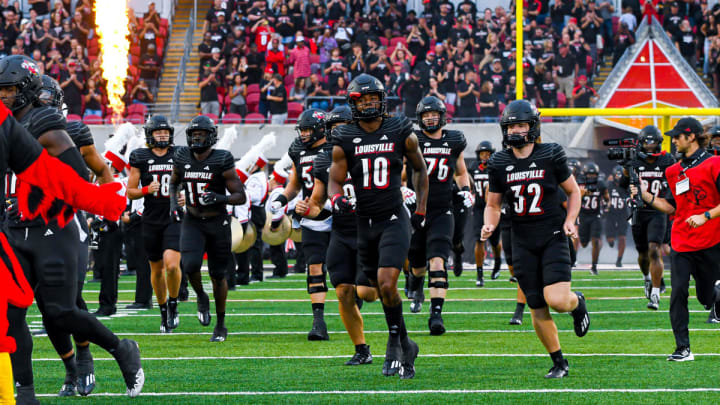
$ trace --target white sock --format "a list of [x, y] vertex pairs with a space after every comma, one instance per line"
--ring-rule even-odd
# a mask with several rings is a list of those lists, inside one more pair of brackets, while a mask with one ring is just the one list
[[652, 289], [651, 296], [655, 294], [659, 295], [658, 296], [659, 298], [660, 294], [660, 288], [658, 287], [653, 287]]

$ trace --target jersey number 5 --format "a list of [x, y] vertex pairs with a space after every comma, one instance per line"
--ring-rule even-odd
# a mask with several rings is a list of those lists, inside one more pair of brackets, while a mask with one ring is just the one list
[[191, 206], [197, 206], [199, 203], [199, 198], [206, 190], [207, 183], [187, 183], [188, 195], [189, 202]]
[[[510, 187], [514, 194], [514, 210], [516, 214], [521, 216], [526, 214], [533, 215], [543, 214], [541, 206], [542, 194], [542, 189], [540, 185], [536, 183], [531, 183], [526, 186], [524, 185], [517, 185]], [[531, 198], [529, 208], [526, 200]]]
[[361, 160], [363, 172], [363, 188], [366, 189], [373, 189], [371, 188], [383, 189], [387, 188], [389, 184], [389, 169], [390, 165], [388, 159], [381, 156], [374, 159], [365, 158]]
[[302, 177], [304, 184], [305, 188], [309, 190], [312, 190], [314, 186], [314, 179], [311, 173], [312, 173], [313, 166], [311, 165], [307, 165], [309, 166], [303, 166], [302, 169]]

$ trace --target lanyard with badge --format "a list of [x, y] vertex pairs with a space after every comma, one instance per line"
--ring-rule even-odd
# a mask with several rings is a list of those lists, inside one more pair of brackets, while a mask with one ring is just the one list
[[690, 190], [690, 183], [689, 179], [686, 175], [685, 172], [696, 165], [701, 158], [703, 158], [706, 152], [702, 150], [702, 153], [692, 161], [689, 165], [682, 169], [678, 176], [678, 177], [683, 179], [678, 181], [675, 186], [675, 194], [680, 195]]

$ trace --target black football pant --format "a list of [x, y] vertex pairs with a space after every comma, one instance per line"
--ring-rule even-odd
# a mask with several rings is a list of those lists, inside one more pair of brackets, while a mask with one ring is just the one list
[[274, 246], [270, 246], [270, 257], [271, 261], [274, 266], [273, 273], [274, 276], [286, 276], [288, 273], [288, 268], [287, 259], [285, 255], [284, 244]]
[[[135, 267], [136, 274], [135, 303], [148, 304], [152, 303], [152, 296], [153, 292], [150, 278], [151, 276], [151, 271], [146, 251], [145, 250], [141, 222], [129, 225], [126, 229], [126, 241], [133, 241], [128, 245], [126, 245], [126, 252], [128, 260], [131, 256], [136, 258]], [[128, 269], [131, 267], [128, 263]]]
[[88, 229], [85, 215], [79, 211], [76, 215], [81, 232], [85, 235], [84, 240], [79, 240], [77, 251], [78, 284], [76, 300], [77, 305], [81, 310], [88, 311], [87, 304], [86, 304], [82, 296], [86, 274], [88, 270], [90, 234]]
[[692, 252], [683, 252], [671, 251], [671, 283], [672, 287], [669, 312], [672, 327], [677, 347], [690, 347], [688, 328], [689, 319], [688, 302], [690, 276], [695, 279], [697, 300], [707, 309], [711, 309], [715, 297], [713, 293], [715, 280], [720, 279], [720, 245], [716, 245], [710, 248]]
[[118, 297], [118, 288], [119, 266], [122, 249], [123, 234], [117, 229], [101, 234], [95, 257], [95, 266], [101, 276], [101, 288], [99, 296], [99, 308], [106, 312], [115, 313]]
[[264, 206], [251, 206], [251, 220], [255, 226], [257, 237], [255, 243], [248, 251], [248, 257], [249, 259], [251, 276], [255, 279], [259, 280], [263, 280], [263, 257], [264, 243], [261, 238], [262, 230], [265, 224], [266, 218], [266, 212]]
[[[76, 341], [90, 341], [109, 351], [115, 349], [120, 341], [116, 336], [91, 314], [78, 308], [77, 303], [77, 252], [79, 243], [77, 225], [73, 222], [61, 229], [54, 222], [46, 227], [8, 228], [8, 237], [28, 280], [34, 291], [37, 305], [42, 315], [45, 328], [58, 353], [66, 353], [71, 350], [70, 334], [74, 335]], [[12, 307], [8, 311], [9, 324], [8, 335], [16, 339], [18, 350], [11, 357], [16, 382], [25, 385], [32, 383], [32, 367], [31, 363], [32, 341], [25, 319], [26, 310]]]

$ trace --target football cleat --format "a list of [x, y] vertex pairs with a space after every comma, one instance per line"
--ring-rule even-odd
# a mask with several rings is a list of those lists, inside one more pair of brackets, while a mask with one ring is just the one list
[[202, 295], [198, 295], [197, 300], [197, 317], [199, 321], [202, 326], [209, 326], [211, 319], [209, 299], [208, 295], [206, 293], [202, 293]]
[[160, 333], [165, 334], [167, 334], [172, 333], [172, 329], [170, 329], [168, 325], [167, 320], [163, 319], [161, 321], [160, 329]]
[[307, 337], [309, 341], [324, 341], [329, 340], [329, 337], [326, 324], [324, 320], [318, 319], [320, 320], [314, 320], [311, 331], [309, 332]]
[[30, 384], [31, 385], [17, 386], [16, 389], [17, 395], [15, 399], [18, 405], [40, 405], [40, 402], [37, 400], [34, 389], [34, 385]]
[[706, 319], [706, 323], [711, 324], [713, 324], [720, 323], [720, 318], [717, 313], [715, 308], [717, 307], [714, 303], [713, 305], [710, 309], [709, 315], [707, 321]]
[[622, 262], [622, 258], [617, 258], [615, 265], [616, 267], [621, 268], [623, 267]]
[[501, 269], [498, 267], [499, 268], [494, 268], [491, 274], [491, 279], [494, 280], [498, 279], [499, 278]]
[[649, 300], [650, 298], [651, 293], [652, 289], [652, 284], [651, 280], [645, 280], [644, 283], [644, 290], [646, 298]]
[[562, 364], [555, 364], [544, 377], [550, 379], [562, 378], [568, 375], [569, 366], [567, 360], [563, 359]]
[[122, 373], [127, 389], [126, 394], [131, 397], [137, 397], [142, 390], [145, 381], [144, 372], [142, 368], [139, 348], [136, 341], [128, 339], [122, 339], [117, 348], [113, 354], [117, 361]]
[[178, 299], [180, 302], [184, 302], [188, 301], [189, 297], [189, 292], [187, 288], [187, 287], [182, 288], [182, 286], [179, 291], [178, 298]]
[[571, 312], [574, 322], [574, 328], [575, 332], [578, 337], [582, 337], [587, 334], [590, 324], [590, 320], [588, 312], [586, 306], [585, 299], [584, 295], [580, 292], [576, 291], [575, 293], [578, 297], [578, 305], [575, 310]]
[[226, 340], [228, 331], [225, 327], [216, 326], [214, 329], [213, 334], [210, 340], [210, 342], [223, 342]]
[[179, 317], [177, 301], [172, 301], [168, 300], [167, 323], [168, 328], [171, 330], [176, 329], [179, 325]]
[[58, 394], [59, 397], [66, 397], [75, 396], [77, 392], [75, 381], [77, 379], [72, 376], [66, 376], [65, 383], [63, 384], [59, 393]]
[[460, 277], [461, 276], [463, 271], [463, 267], [462, 254], [457, 254], [457, 252], [454, 256], [453, 265], [453, 272], [456, 277]]
[[659, 308], [659, 303], [660, 297], [656, 294], [651, 294], [650, 300], [647, 305], [647, 308], [653, 310], [658, 310]]
[[484, 280], [482, 270], [478, 270], [477, 272], [476, 285], [478, 287], [483, 287], [484, 285]]
[[442, 317], [440, 313], [433, 313], [430, 317], [428, 322], [430, 333], [430, 335], [437, 336], [444, 334], [446, 330], [443, 321]]
[[350, 366], [354, 366], [366, 364], [371, 364], [373, 359], [368, 347], [368, 352], [356, 352], [351, 359], [345, 362], [344, 364]]
[[683, 362], [686, 361], [694, 361], [694, 356], [688, 347], [679, 347], [666, 359], [669, 361]]
[[664, 276], [663, 278], [661, 278], [660, 292], [661, 294], [666, 292], [666, 285], [664, 280]]
[[596, 264], [592, 264], [591, 266], [590, 273], [593, 275], [598, 275], [597, 265]]
[[509, 282], [513, 283], [517, 283], [517, 278], [515, 276], [511, 276], [509, 279]]
[[76, 385], [77, 392], [82, 396], [88, 396], [94, 389], [96, 384], [94, 372], [94, 361], [89, 349], [90, 348], [78, 348], [76, 355], [78, 370], [78, 377]]
[[399, 338], [388, 337], [385, 359], [382, 368], [382, 374], [385, 376], [393, 376], [399, 373], [402, 367], [402, 355], [403, 353]]
[[509, 322], [510, 325], [522, 325], [522, 318], [523, 317], [513, 316]]
[[413, 300], [410, 305], [410, 309], [412, 313], [418, 313], [421, 311], [425, 298], [423, 288], [422, 290], [422, 286], [420, 289], [416, 290], [414, 294], [413, 295]]
[[402, 366], [400, 372], [400, 379], [410, 379], [414, 378], [415, 374], [415, 370], [414, 363], [417, 357], [419, 352], [419, 348], [417, 344], [411, 339], [407, 338], [407, 340], [403, 346]]

